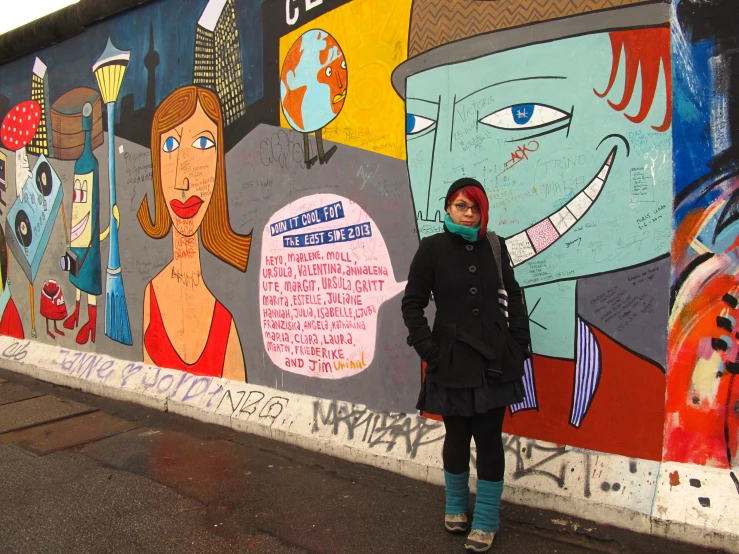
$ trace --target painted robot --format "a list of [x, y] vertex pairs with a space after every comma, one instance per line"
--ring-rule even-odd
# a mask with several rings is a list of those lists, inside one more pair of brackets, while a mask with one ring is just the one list
[[[288, 52], [282, 66], [280, 86], [282, 110], [289, 125], [297, 131], [303, 134], [305, 162], [307, 168], [313, 167], [317, 159], [321, 165], [327, 163], [336, 150], [336, 145], [325, 153], [322, 137], [322, 129], [337, 117], [344, 105], [347, 93], [348, 79], [347, 64], [342, 49], [332, 35], [320, 29], [314, 29], [306, 32], [294, 43]], [[315, 133], [318, 157], [310, 157], [309, 133]]]
[[[665, 354], [651, 357], [640, 354], [643, 343], [635, 345], [602, 331], [581, 317], [577, 299], [577, 284], [590, 276], [616, 275], [627, 268], [664, 261], [670, 248], [670, 223], [668, 215], [645, 230], [640, 226], [658, 206], [671, 206], [671, 97], [669, 5], [642, 0], [529, 0], [489, 2], [414, 0], [411, 10], [408, 60], [393, 71], [393, 86], [406, 103], [407, 160], [419, 233], [421, 237], [442, 231], [443, 199], [449, 184], [459, 177], [473, 177], [483, 183], [490, 199], [490, 228], [505, 238], [516, 274], [525, 292], [532, 332], [533, 360], [528, 363], [524, 379], [525, 401], [511, 407], [505, 428], [507, 433], [646, 459], [661, 459], [665, 385]], [[639, 136], [659, 137], [661, 147], [637, 153], [630, 141]]]
[[[83, 152], [75, 164], [74, 175], [72, 215], [69, 248], [61, 260], [61, 268], [69, 273], [70, 282], [76, 287], [76, 299], [75, 310], [65, 321], [63, 326], [70, 330], [76, 328], [79, 321], [81, 293], [87, 293], [88, 320], [80, 329], [76, 338], [77, 344], [86, 344], [90, 339], [94, 344], [96, 337], [97, 307], [97, 298], [102, 292], [102, 272], [100, 243], [109, 235], [109, 226], [100, 234], [99, 164], [93, 153], [91, 141], [92, 119], [92, 106], [88, 103], [83, 106], [82, 128], [85, 134]], [[114, 216], [118, 222], [117, 210], [114, 210]]]

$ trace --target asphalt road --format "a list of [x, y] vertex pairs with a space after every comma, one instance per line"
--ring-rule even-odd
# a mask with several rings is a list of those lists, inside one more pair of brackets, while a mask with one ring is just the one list
[[[386, 472], [171, 414], [94, 396], [34, 380], [0, 369], [0, 416], [0, 553], [143, 553], [147, 552], [362, 553], [438, 553], [463, 552], [463, 537], [450, 535], [443, 530], [444, 489]], [[501, 515], [502, 525], [492, 553], [668, 552], [672, 554], [712, 552], [528, 507], [504, 504]]]

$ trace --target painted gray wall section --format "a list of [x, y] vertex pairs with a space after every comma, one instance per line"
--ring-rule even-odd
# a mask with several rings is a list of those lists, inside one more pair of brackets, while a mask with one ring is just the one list
[[[206, 274], [210, 270], [218, 271], [218, 280], [207, 281], [215, 297], [227, 299], [223, 302], [233, 314], [241, 339], [249, 382], [288, 391], [360, 403], [386, 410], [409, 411], [414, 409], [420, 383], [420, 360], [405, 341], [407, 333], [400, 314], [402, 293], [384, 303], [379, 311], [378, 332], [374, 361], [365, 371], [353, 377], [335, 380], [311, 378], [284, 371], [272, 364], [264, 349], [259, 318], [259, 279], [261, 252], [261, 233], [273, 213], [301, 197], [322, 193], [333, 193], [347, 197], [361, 206], [375, 222], [386, 242], [396, 280], [404, 281], [418, 244], [406, 164], [400, 160], [339, 144], [327, 165], [317, 164], [310, 169], [303, 167], [303, 135], [293, 131], [261, 124], [226, 155], [226, 160], [231, 222], [238, 232], [254, 231], [248, 268], [245, 277], [209, 256], [203, 264]], [[311, 152], [315, 155], [315, 138], [310, 136]], [[334, 144], [323, 141], [327, 152]]]
[[579, 316], [599, 329], [622, 345], [643, 357], [653, 361], [665, 370], [667, 355], [667, 328], [664, 323], [669, 311], [669, 293], [670, 261], [667, 256], [659, 260], [633, 268], [600, 276], [580, 279], [577, 286], [577, 308]]

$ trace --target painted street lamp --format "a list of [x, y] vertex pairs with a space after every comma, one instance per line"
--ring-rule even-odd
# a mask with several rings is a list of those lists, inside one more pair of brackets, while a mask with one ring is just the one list
[[132, 344], [129, 318], [121, 270], [118, 230], [119, 222], [119, 214], [116, 198], [115, 165], [115, 137], [114, 133], [115, 115], [115, 106], [130, 57], [130, 51], [123, 51], [115, 47], [109, 37], [105, 50], [92, 68], [97, 80], [103, 101], [107, 106], [109, 179], [110, 187], [110, 244], [106, 283], [106, 315], [105, 334], [113, 340], [128, 345]]

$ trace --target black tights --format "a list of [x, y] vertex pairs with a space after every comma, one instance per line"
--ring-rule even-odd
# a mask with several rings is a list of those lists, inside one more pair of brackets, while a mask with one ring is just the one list
[[465, 473], [469, 468], [471, 439], [474, 435], [477, 452], [477, 471], [478, 479], [495, 482], [504, 480], [505, 460], [502, 439], [502, 428], [506, 407], [500, 407], [470, 417], [458, 416], [447, 416], [443, 418], [446, 430], [446, 434], [443, 447], [443, 464], [446, 471], [453, 474]]

